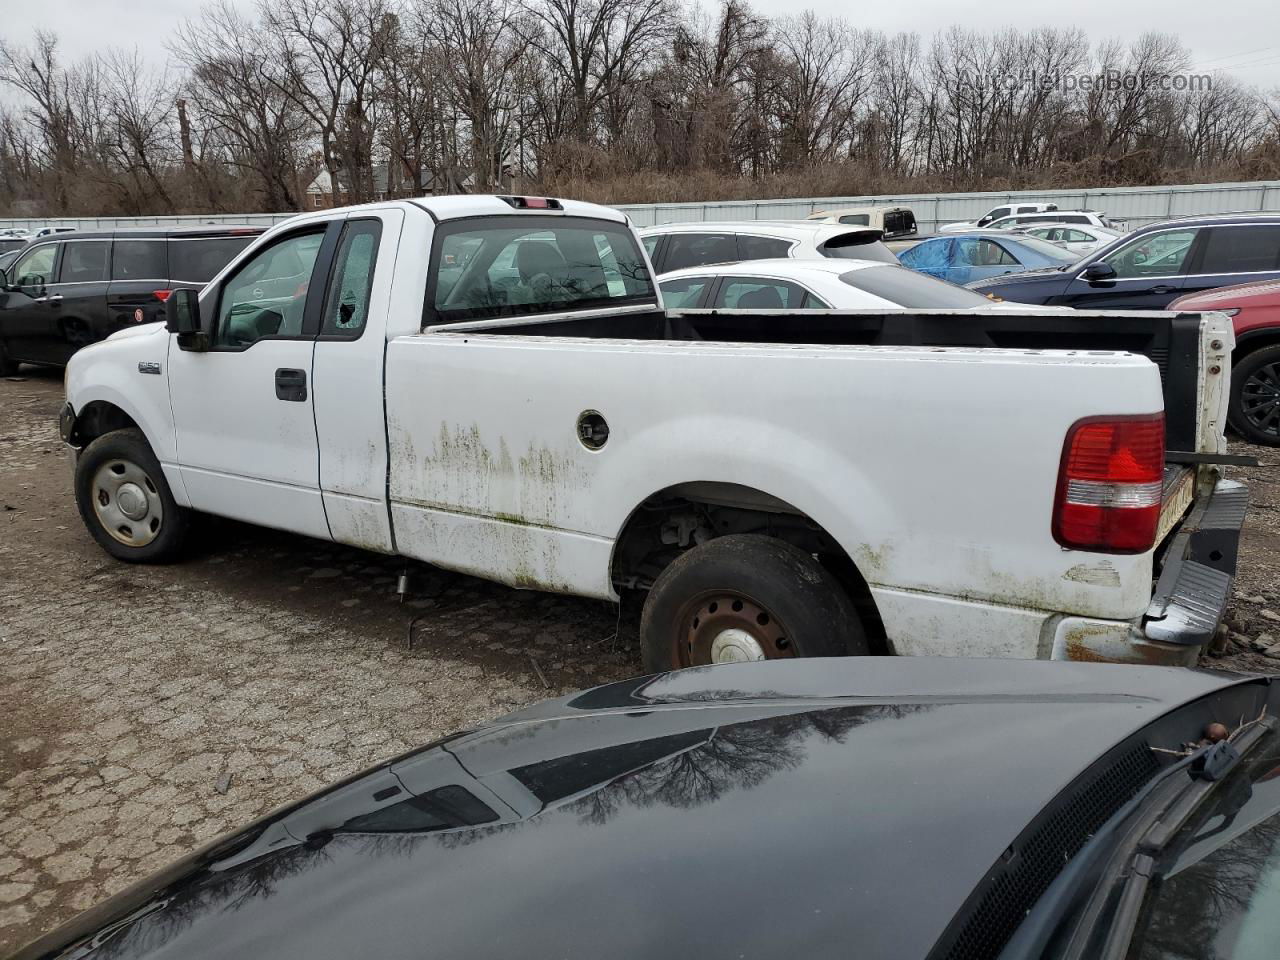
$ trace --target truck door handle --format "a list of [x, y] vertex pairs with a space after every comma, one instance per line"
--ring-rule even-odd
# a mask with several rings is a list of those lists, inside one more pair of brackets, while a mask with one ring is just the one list
[[301, 402], [307, 400], [306, 374], [304, 370], [288, 368], [278, 368], [275, 372], [275, 389], [277, 398], [284, 401]]
[[1174, 286], [1160, 284], [1151, 288], [1151, 292], [1157, 294], [1164, 294], [1172, 292], [1176, 289]]

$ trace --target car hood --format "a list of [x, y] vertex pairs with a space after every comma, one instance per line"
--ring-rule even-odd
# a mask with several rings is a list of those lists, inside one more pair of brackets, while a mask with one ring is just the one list
[[1243, 305], [1256, 306], [1280, 306], [1280, 280], [1269, 280], [1218, 288], [1182, 297], [1170, 304], [1168, 310], [1211, 310]]
[[1070, 272], [1057, 267], [1043, 267], [1015, 273], [1006, 274], [972, 282], [965, 285], [970, 288], [987, 288], [1000, 285], [1030, 283], [1050, 283], [1067, 280], [1070, 276]]
[[[1241, 680], [1182, 669], [1020, 661], [844, 658], [704, 667], [609, 685], [518, 712], [491, 726], [408, 754], [256, 822], [116, 897], [18, 955], [114, 958], [351, 958], [374, 948], [380, 957], [446, 956], [452, 958], [691, 955], [701, 958], [844, 954], [850, 942], [864, 959], [924, 957], [980, 880], [1037, 813], [1102, 754], [1178, 705]], [[1152, 741], [1175, 748], [1186, 730]]]

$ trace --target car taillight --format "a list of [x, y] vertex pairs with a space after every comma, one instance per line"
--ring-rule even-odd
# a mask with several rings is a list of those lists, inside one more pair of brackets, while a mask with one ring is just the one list
[[1153, 547], [1161, 511], [1164, 458], [1164, 414], [1148, 415], [1087, 418], [1072, 425], [1066, 437], [1060, 467], [1052, 527], [1055, 540], [1064, 547], [1100, 552], [1141, 553]]
[[172, 294], [172, 290], [166, 289], [152, 291], [154, 296], [154, 297], [163, 303], [167, 301]]

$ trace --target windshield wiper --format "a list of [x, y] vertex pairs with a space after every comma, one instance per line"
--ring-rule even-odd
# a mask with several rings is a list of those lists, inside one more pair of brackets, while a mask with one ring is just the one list
[[[1101, 960], [1120, 960], [1127, 955], [1142, 906], [1156, 870], [1158, 860], [1191, 817], [1199, 810], [1206, 799], [1239, 765], [1246, 755], [1274, 730], [1274, 722], [1269, 718], [1260, 718], [1235, 738], [1221, 741], [1197, 750], [1184, 761], [1189, 780], [1166, 804], [1148, 814], [1135, 828], [1139, 833], [1126, 859], [1128, 875], [1120, 892], [1103, 947], [1096, 956]], [[1247, 792], [1235, 798], [1237, 811], [1250, 798]]]

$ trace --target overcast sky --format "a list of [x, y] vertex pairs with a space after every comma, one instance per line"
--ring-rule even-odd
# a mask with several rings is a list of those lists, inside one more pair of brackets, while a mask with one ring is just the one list
[[[842, 14], [857, 26], [888, 31], [916, 31], [927, 37], [935, 30], [956, 24], [986, 32], [1007, 27], [1029, 29], [1038, 26], [1081, 27], [1093, 41], [1111, 37], [1127, 38], [1153, 28], [1178, 35], [1192, 49], [1198, 73], [1224, 69], [1248, 83], [1268, 88], [1280, 86], [1280, 39], [1273, 28], [1280, 22], [1274, 0], [1239, 0], [1219, 6], [1203, 0], [1164, 0], [1160, 5], [1132, 0], [1074, 0], [1053, 4], [1023, 0], [986, 0], [981, 6], [981, 19], [974, 18], [977, 7], [952, 0], [913, 0], [852, 4], [845, 0], [813, 0], [808, 5], [790, 0], [753, 0], [752, 6], [769, 16], [797, 12], [807, 5], [822, 15]], [[72, 61], [107, 46], [136, 47], [159, 62], [165, 60], [164, 40], [177, 24], [198, 11], [205, 0], [46, 0], [42, 3], [5, 0], [1, 34], [7, 42], [27, 43], [38, 25], [54, 31], [61, 37], [64, 55]], [[239, 6], [251, 10], [253, 0], [233, 0]]]

